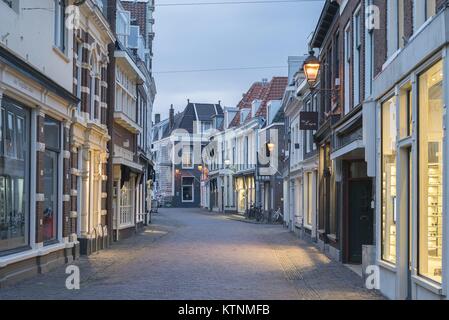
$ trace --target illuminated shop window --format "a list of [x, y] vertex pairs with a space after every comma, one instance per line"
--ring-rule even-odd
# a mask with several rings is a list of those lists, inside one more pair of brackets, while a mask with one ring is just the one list
[[418, 250], [419, 274], [441, 283], [442, 261], [442, 228], [443, 206], [443, 117], [443, 65], [440, 61], [419, 77], [419, 183], [419, 245]]
[[382, 180], [381, 184], [382, 188], [382, 202], [381, 206], [382, 228], [382, 259], [392, 263], [396, 263], [396, 226], [397, 204], [396, 179], [396, 156], [397, 152], [396, 145], [396, 98], [394, 97], [382, 104]]

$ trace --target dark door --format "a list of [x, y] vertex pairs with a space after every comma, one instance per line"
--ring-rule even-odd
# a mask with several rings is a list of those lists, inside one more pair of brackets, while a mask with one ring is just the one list
[[372, 184], [370, 179], [364, 179], [360, 180], [350, 180], [349, 183], [349, 263], [362, 263], [362, 245], [373, 245], [373, 209], [371, 209], [372, 193]]

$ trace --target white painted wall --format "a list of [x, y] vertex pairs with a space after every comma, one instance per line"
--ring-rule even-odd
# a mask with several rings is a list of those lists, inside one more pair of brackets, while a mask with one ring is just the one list
[[72, 86], [73, 80], [72, 75], [73, 67], [72, 63], [73, 55], [73, 38], [71, 32], [67, 32], [66, 41], [66, 54], [62, 53], [54, 47], [54, 0], [17, 0], [17, 7], [12, 9], [7, 6], [3, 1], [0, 1], [0, 44], [13, 52], [68, 90], [72, 92]]

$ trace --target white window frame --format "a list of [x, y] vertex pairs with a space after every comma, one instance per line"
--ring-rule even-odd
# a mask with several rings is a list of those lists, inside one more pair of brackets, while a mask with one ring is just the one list
[[[371, 96], [372, 92], [373, 81], [374, 69], [374, 30], [372, 29], [365, 28], [365, 98]], [[365, 7], [372, 5], [372, 0], [366, 0]]]
[[[65, 14], [66, 4], [65, 0], [54, 0], [54, 46], [63, 52], [66, 52], [66, 41], [67, 35], [65, 25]], [[61, 8], [62, 3], [63, 7]], [[62, 31], [61, 29], [62, 26]]]
[[[181, 159], [182, 169], [193, 169], [194, 167], [194, 155], [193, 146], [190, 144], [184, 144], [182, 148], [182, 155]], [[190, 166], [186, 165], [184, 161], [184, 148], [190, 149], [188, 151], [190, 155], [191, 162]]]
[[[312, 131], [308, 130], [307, 132], [306, 141], [306, 152], [307, 154], [311, 152], [311, 147]], [[306, 102], [306, 110], [310, 112], [311, 110], [312, 112], [312, 98], [310, 98], [310, 100]]]
[[[193, 203], [195, 198], [195, 194], [194, 189], [195, 184], [194, 177], [188, 176], [184, 176], [182, 177], [181, 178], [181, 197], [182, 203]], [[184, 186], [188, 187], [189, 185], [192, 189], [192, 200], [184, 200]], [[190, 178], [194, 179], [191, 181], [193, 181], [191, 185], [187, 184], [184, 184], [183, 180], [185, 179], [183, 178]]]
[[357, 106], [361, 102], [360, 91], [360, 83], [361, 69], [360, 65], [361, 57], [361, 48], [362, 44], [361, 33], [362, 22], [361, 11], [361, 5], [355, 11], [353, 17], [353, 57], [354, 55], [353, 64], [353, 107]]
[[345, 44], [344, 49], [344, 57], [345, 55], [344, 62], [344, 114], [349, 113], [350, 109], [350, 80], [351, 76], [350, 72], [351, 54], [351, 47], [352, 49], [351, 42], [351, 23], [348, 23], [344, 30], [344, 40]]

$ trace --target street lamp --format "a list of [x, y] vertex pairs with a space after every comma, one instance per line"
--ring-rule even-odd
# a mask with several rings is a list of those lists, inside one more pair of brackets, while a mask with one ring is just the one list
[[316, 82], [320, 68], [320, 61], [314, 56], [314, 52], [312, 49], [309, 53], [309, 57], [304, 61], [303, 67], [306, 78], [310, 86], [313, 87], [313, 86]]
[[271, 142], [268, 142], [267, 145], [267, 147], [271, 154], [271, 151], [272, 153], [275, 148], [275, 144]]

